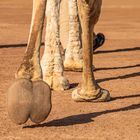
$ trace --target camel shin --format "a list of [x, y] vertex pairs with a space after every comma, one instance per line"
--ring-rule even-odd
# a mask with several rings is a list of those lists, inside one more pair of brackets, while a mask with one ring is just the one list
[[65, 57], [64, 65], [66, 69], [76, 69], [80, 68], [81, 70], [82, 66], [82, 62], [83, 63], [82, 59], [82, 55], [81, 40], [81, 35], [80, 35], [81, 33], [79, 19], [78, 13], [77, 0], [69, 0], [68, 3], [69, 11], [68, 9], [69, 13], [69, 35], [68, 42], [66, 50]]
[[46, 27], [45, 47], [45, 49], [41, 62], [41, 64], [43, 72], [43, 80], [49, 84], [52, 89], [59, 90], [63, 90], [68, 88], [69, 86], [69, 84], [65, 77], [63, 75], [63, 61], [61, 55], [60, 49], [61, 45], [60, 39], [59, 22], [59, 17], [60, 1], [54, 0], [48, 0], [47, 4], [46, 15], [47, 22]]
[[[93, 58], [92, 54], [93, 56], [92, 49], [93, 51], [92, 47], [92, 43], [91, 45], [92, 39], [92, 34], [89, 32], [92, 32], [92, 29], [90, 29], [89, 25], [85, 23], [84, 23], [82, 27], [83, 29], [82, 41], [83, 45], [83, 67], [82, 80], [83, 78], [82, 83], [82, 89], [85, 93], [86, 90], [86, 94], [91, 94], [91, 93], [93, 94], [92, 97], [95, 93], [95, 97], [97, 95], [96, 90], [97, 92], [97, 84], [96, 84], [94, 76], [92, 66]], [[85, 94], [84, 92], [83, 94]]]
[[32, 21], [31, 22], [30, 32], [27, 47], [24, 56], [23, 60], [16, 74], [16, 78], [25, 78], [34, 80], [38, 80], [42, 78], [42, 74], [40, 64], [40, 49], [42, 37], [42, 33], [44, 20], [45, 12], [46, 0], [38, 1], [39, 0], [34, 0], [33, 3]]
[[92, 37], [93, 39], [92, 32], [93, 29], [91, 24], [90, 26], [90, 9], [88, 4], [81, 2], [81, 0], [78, 0], [78, 7], [79, 13], [82, 30], [82, 37], [83, 53], [83, 64], [82, 83], [81, 94], [91, 96], [95, 96], [96, 98], [98, 91], [99, 88], [96, 83], [95, 80], [92, 67], [93, 58], [92, 57], [93, 51], [92, 46], [93, 48], [92, 41]]

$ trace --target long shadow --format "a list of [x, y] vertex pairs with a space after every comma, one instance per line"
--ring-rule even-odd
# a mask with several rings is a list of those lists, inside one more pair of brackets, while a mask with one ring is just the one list
[[[109, 50], [103, 50], [95, 51], [94, 54], [108, 53], [122, 52], [129, 51], [139, 51], [140, 49], [140, 47], [135, 47], [133, 48], [127, 48], [123, 49]], [[27, 43], [23, 43], [21, 44], [10, 44], [0, 45], [0, 48], [4, 48], [17, 47], [26, 47], [27, 45]], [[42, 42], [41, 45], [44, 45], [44, 42]]]
[[113, 53], [120, 52], [133, 51], [139, 51], [140, 49], [140, 47], [135, 47], [133, 48], [127, 48], [123, 49], [109, 50], [105, 50], [95, 51], [94, 54], [98, 54], [107, 53]]
[[124, 69], [131, 68], [140, 67], [140, 64], [135, 64], [137, 65], [124, 66], [120, 67], [116, 67], [108, 68], [110, 67], [106, 68], [108, 67], [104, 68], [96, 68], [94, 71], [109, 70], [113, 70]]
[[136, 73], [129, 74], [121, 76], [113, 77], [101, 79], [97, 79], [97, 83], [101, 83], [102, 82], [115, 80], [120, 79], [125, 79], [135, 77], [140, 76], [140, 72], [136, 72]]
[[[26, 47], [27, 45], [27, 43], [22, 43], [24, 44], [12, 44], [0, 45], [0, 48], [11, 48], [11, 47], [15, 48], [22, 47]], [[44, 41], [43, 43], [40, 44], [43, 45], [44, 45]]]
[[67, 126], [79, 124], [83, 124], [93, 122], [93, 118], [98, 117], [102, 115], [110, 114], [111, 113], [115, 113], [128, 111], [133, 110], [140, 109], [140, 104], [132, 104], [132, 105], [125, 107], [116, 109], [101, 111], [102, 112], [97, 112], [85, 114], [81, 114], [75, 115], [70, 116], [59, 119], [53, 120], [49, 122], [42, 124], [37, 125], [25, 126], [22, 128], [31, 128], [46, 127], [54, 127], [54, 126], [56, 127]]
[[111, 101], [123, 99], [135, 98], [140, 97], [140, 94], [135, 94], [133, 95], [122, 96], [114, 97], [112, 98]]

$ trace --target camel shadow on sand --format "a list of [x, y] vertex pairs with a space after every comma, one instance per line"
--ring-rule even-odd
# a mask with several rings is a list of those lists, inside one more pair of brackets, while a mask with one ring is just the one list
[[122, 69], [135, 68], [140, 67], [140, 64], [136, 64], [134, 65], [125, 66], [115, 67], [107, 67], [97, 68], [94, 70], [95, 72], [98, 71], [103, 71], [106, 70], [104, 71], [109, 70], [117, 70]]
[[[121, 79], [125, 79], [135, 77], [140, 76], [140, 72], [134, 72], [136, 73], [132, 73], [120, 76], [112, 77], [105, 78], [101, 79], [97, 79], [96, 82], [99, 83], [105, 82], [108, 81], [116, 80]], [[115, 70], [124, 69], [131, 68], [140, 67], [140, 64], [134, 64], [136, 65], [125, 66], [119, 67], [105, 68], [95, 68], [97, 69], [94, 71], [106, 70], [104, 71], [109, 70]], [[79, 84], [80, 83], [73, 83], [71, 84], [70, 85], [70, 89], [72, 89], [76, 88]]]
[[[135, 72], [133, 73], [132, 73], [124, 75], [111, 77], [99, 79], [96, 80], [97, 83], [100, 83], [108, 81], [116, 80], [120, 79], [124, 79], [136, 77], [140, 76], [140, 72]], [[73, 83], [70, 85], [70, 89], [76, 88], [79, 84], [80, 83]], [[138, 63], [137, 65], [131, 66], [130, 67], [130, 68], [135, 67], [140, 67], [140, 66]], [[116, 66], [115, 69], [119, 69], [123, 67], [121, 67], [117, 68]], [[129, 68], [129, 66], [125, 66], [128, 68]], [[114, 68], [109, 68], [112, 69]]]
[[[26, 47], [27, 45], [27, 43], [23, 43], [19, 44], [8, 44], [0, 45], [0, 48], [17, 48]], [[44, 42], [42, 42], [41, 45], [44, 45]]]
[[100, 79], [95, 80], [98, 82], [96, 83], [101, 83], [102, 82], [116, 80], [121, 79], [125, 79], [135, 77], [140, 76], [140, 72], [137, 72], [133, 73], [120, 76], [112, 77]]
[[[133, 104], [126, 107], [124, 107], [116, 109], [106, 110], [99, 112], [95, 112], [91, 113], [83, 114], [74, 115], [58, 119], [50, 121], [46, 123], [35, 125], [27, 126], [22, 127], [24, 128], [32, 128], [49, 127], [54, 127], [69, 126], [78, 124], [82, 124], [89, 123], [94, 121], [93, 119], [102, 115], [104, 115], [114, 113], [123, 112], [133, 110], [140, 109], [140, 103], [136, 104]], [[126, 96], [116, 97], [111, 100], [111, 101], [123, 99], [130, 98], [135, 98], [140, 97], [140, 94], [137, 94], [133, 95]]]
[[136, 51], [140, 51], [140, 47], [135, 47], [131, 48], [125, 48], [113, 50], [103, 50], [95, 51], [94, 54], [101, 54], [110, 53], [123, 52]]
[[[134, 73], [128, 74], [120, 76], [106, 78], [100, 79], [97, 80], [98, 84], [99, 83], [107, 81], [115, 80], [120, 79], [125, 79], [135, 77], [140, 76], [140, 72], [136, 72]], [[140, 51], [140, 47], [135, 47], [131, 48], [127, 48], [112, 50], [100, 50], [93, 53], [95, 54], [99, 54], [110, 53], [123, 52], [136, 51]], [[108, 67], [104, 68], [96, 68], [95, 71], [110, 70], [117, 70], [122, 69], [133, 68], [140, 67], [140, 64], [136, 64], [134, 65], [126, 66], [114, 67], [110, 67], [106, 68]]]

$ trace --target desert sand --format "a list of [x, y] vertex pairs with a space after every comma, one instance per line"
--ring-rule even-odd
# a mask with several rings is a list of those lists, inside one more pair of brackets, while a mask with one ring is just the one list
[[[99, 21], [96, 27], [96, 32], [103, 32], [106, 37], [106, 43], [94, 53], [94, 64], [96, 67], [95, 76], [100, 86], [109, 90], [113, 99], [109, 102], [105, 103], [76, 103], [71, 98], [71, 93], [81, 81], [81, 72], [65, 72], [65, 76], [69, 78], [71, 85], [71, 89], [63, 92], [53, 92], [52, 98], [53, 108], [48, 118], [41, 124], [37, 125], [29, 121], [25, 124], [20, 126], [12, 123], [7, 114], [6, 96], [7, 96], [6, 92], [8, 88], [14, 80], [14, 75], [22, 59], [27, 41], [29, 32], [31, 18], [32, 4], [32, 0], [0, 0], [0, 140], [21, 140], [19, 139], [28, 140], [53, 140], [51, 139], [59, 140], [66, 139], [81, 140], [139, 140], [140, 138], [140, 0], [104, 0], [103, 2], [102, 13]], [[43, 46], [41, 51], [43, 52]]]

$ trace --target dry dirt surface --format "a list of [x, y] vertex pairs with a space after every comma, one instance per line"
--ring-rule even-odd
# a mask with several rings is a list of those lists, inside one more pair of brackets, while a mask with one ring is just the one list
[[106, 42], [103, 47], [96, 51], [94, 57], [94, 63], [96, 67], [95, 76], [100, 86], [109, 90], [113, 98], [113, 100], [107, 103], [75, 103], [71, 98], [71, 93], [76, 87], [81, 80], [81, 72], [66, 72], [66, 77], [68, 77], [71, 83], [71, 89], [64, 92], [53, 92], [52, 98], [53, 108], [48, 118], [42, 124], [36, 125], [29, 121], [26, 124], [19, 126], [11, 122], [7, 115], [6, 102], [6, 92], [14, 79], [14, 74], [21, 61], [25, 48], [28, 36], [31, 17], [32, 1], [30, 0], [0, 0], [0, 140], [21, 140], [19, 139], [28, 140], [53, 140], [51, 139], [60, 140], [62, 139], [84, 140], [140, 140], [140, 0], [104, 0], [103, 5], [101, 18], [96, 28], [96, 32], [103, 32], [106, 36]]

